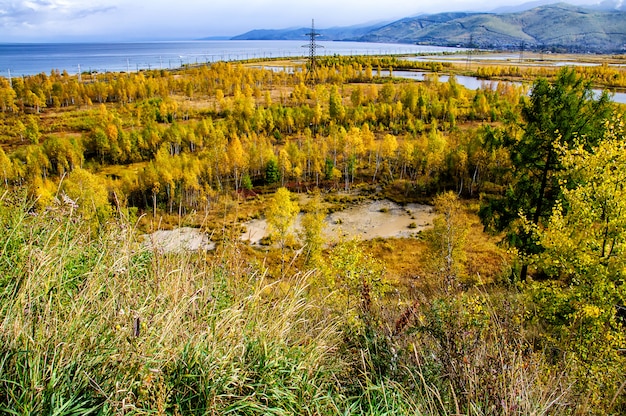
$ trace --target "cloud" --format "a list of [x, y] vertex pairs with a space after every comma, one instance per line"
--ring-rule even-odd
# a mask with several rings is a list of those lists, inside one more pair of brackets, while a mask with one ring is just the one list
[[51, 21], [64, 21], [83, 18], [97, 14], [110, 12], [116, 9], [116, 5], [97, 4], [100, 2], [88, 2], [72, 0], [27, 0], [18, 2], [6, 1], [0, 1], [0, 19], [4, 25], [33, 25], [44, 24]]
[[171, 40], [192, 39], [218, 35], [237, 35], [253, 29], [273, 29], [308, 26], [313, 17], [318, 28], [324, 28], [393, 20], [426, 12], [455, 11], [492, 8], [498, 5], [520, 2], [525, 0], [449, 0], [445, 2], [416, 2], [412, 0], [318, 0], [314, 2], [298, 2], [291, 0], [180, 0], [175, 2], [165, 0], [0, 0], [0, 41], [7, 42], [96, 41]]
[[99, 14], [107, 14], [116, 11], [117, 7], [113, 6], [103, 7], [96, 7], [87, 9], [77, 10], [72, 14], [72, 18], [79, 19]]
[[18, 41], [51, 41], [75, 37], [81, 38], [99, 26], [99, 20], [107, 20], [102, 16], [108, 16], [116, 13], [118, 2], [124, 0], [97, 0], [93, 1], [61, 0], [32, 0], [14, 1], [0, 0], [0, 36], [5, 42]]

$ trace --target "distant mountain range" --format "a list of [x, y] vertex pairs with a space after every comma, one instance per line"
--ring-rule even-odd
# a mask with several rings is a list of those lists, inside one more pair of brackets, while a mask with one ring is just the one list
[[[571, 52], [613, 53], [626, 51], [626, 7], [622, 1], [609, 0], [592, 6], [575, 6], [564, 3], [534, 6], [543, 2], [530, 3], [517, 9], [500, 9], [496, 12], [453, 12], [409, 17], [394, 22], [315, 30], [321, 35], [316, 39], [330, 41], [351, 41], [405, 43], [444, 46], [456, 46], [486, 49], [517, 50], [521, 48]], [[238, 40], [299, 40], [306, 39], [312, 28], [291, 28], [271, 30], [254, 30], [232, 38]]]

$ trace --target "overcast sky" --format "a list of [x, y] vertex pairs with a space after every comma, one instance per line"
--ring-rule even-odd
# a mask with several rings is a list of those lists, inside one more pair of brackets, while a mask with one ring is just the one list
[[[317, 28], [324, 28], [398, 19], [423, 13], [433, 13], [445, 11], [487, 11], [502, 6], [522, 4], [525, 0], [458, 0], [436, 1], [400, 0], [160, 0], [0, 0], [0, 42], [110, 41], [157, 40], [177, 40], [196, 39], [211, 36], [232, 36], [254, 29], [277, 29], [308, 26], [314, 17]], [[583, 0], [569, 0], [573, 3]]]

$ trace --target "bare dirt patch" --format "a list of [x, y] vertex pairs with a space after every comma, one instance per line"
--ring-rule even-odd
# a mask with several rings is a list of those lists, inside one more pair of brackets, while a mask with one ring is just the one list
[[144, 235], [144, 243], [152, 249], [168, 253], [173, 252], [190, 251], [207, 250], [211, 250], [215, 249], [215, 243], [211, 242], [207, 234], [198, 229], [189, 227], [181, 227], [171, 230], [159, 230], [151, 234]]
[[[362, 202], [349, 208], [328, 215], [325, 220], [325, 226], [323, 231], [328, 242], [335, 242], [341, 239], [359, 238], [366, 240], [378, 238], [405, 238], [412, 237], [431, 226], [435, 215], [431, 206], [418, 204], [410, 204], [403, 206], [388, 200]], [[268, 223], [263, 219], [255, 219], [242, 224], [245, 228], [245, 232], [241, 234], [241, 239], [248, 242], [252, 245], [259, 245], [261, 240], [269, 234]], [[301, 229], [300, 214], [290, 232], [296, 233]]]
[[[410, 204], [402, 206], [389, 200], [366, 201], [328, 215], [325, 220], [324, 235], [329, 243], [345, 239], [359, 238], [365, 240], [380, 238], [409, 238], [414, 237], [422, 231], [432, 226], [435, 215], [432, 206], [417, 204]], [[208, 234], [198, 229], [187, 227], [183, 227], [172, 230], [161, 230], [143, 237], [149, 246], [165, 252], [172, 252], [188, 250], [211, 250], [215, 248], [215, 244], [210, 241]], [[260, 246], [263, 238], [269, 235], [270, 231], [266, 219], [255, 219], [241, 223], [243, 231], [239, 238], [253, 246]], [[301, 228], [301, 213], [290, 231], [296, 235]]]
[[329, 238], [340, 236], [346, 238], [361, 238], [367, 240], [378, 238], [405, 238], [412, 237], [431, 226], [435, 215], [432, 206], [417, 204], [410, 204], [403, 206], [388, 200], [381, 200], [362, 203], [344, 210], [333, 213], [328, 218], [328, 223], [325, 231]]

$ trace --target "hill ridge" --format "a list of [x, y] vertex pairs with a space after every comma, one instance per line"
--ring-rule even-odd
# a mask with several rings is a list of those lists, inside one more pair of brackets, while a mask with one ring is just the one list
[[[511, 50], [523, 49], [550, 50], [557, 52], [576, 52], [613, 53], [626, 51], [626, 12], [619, 10], [601, 10], [559, 2], [522, 11], [501, 13], [481, 12], [449, 12], [434, 14], [425, 14], [401, 19], [393, 22], [364, 26], [338, 27], [316, 30], [322, 35], [318, 40], [354, 41], [420, 44], [438, 46], [456, 46], [486, 49]], [[242, 40], [271, 40], [304, 39], [309, 28], [276, 29], [254, 30], [232, 38]]]

